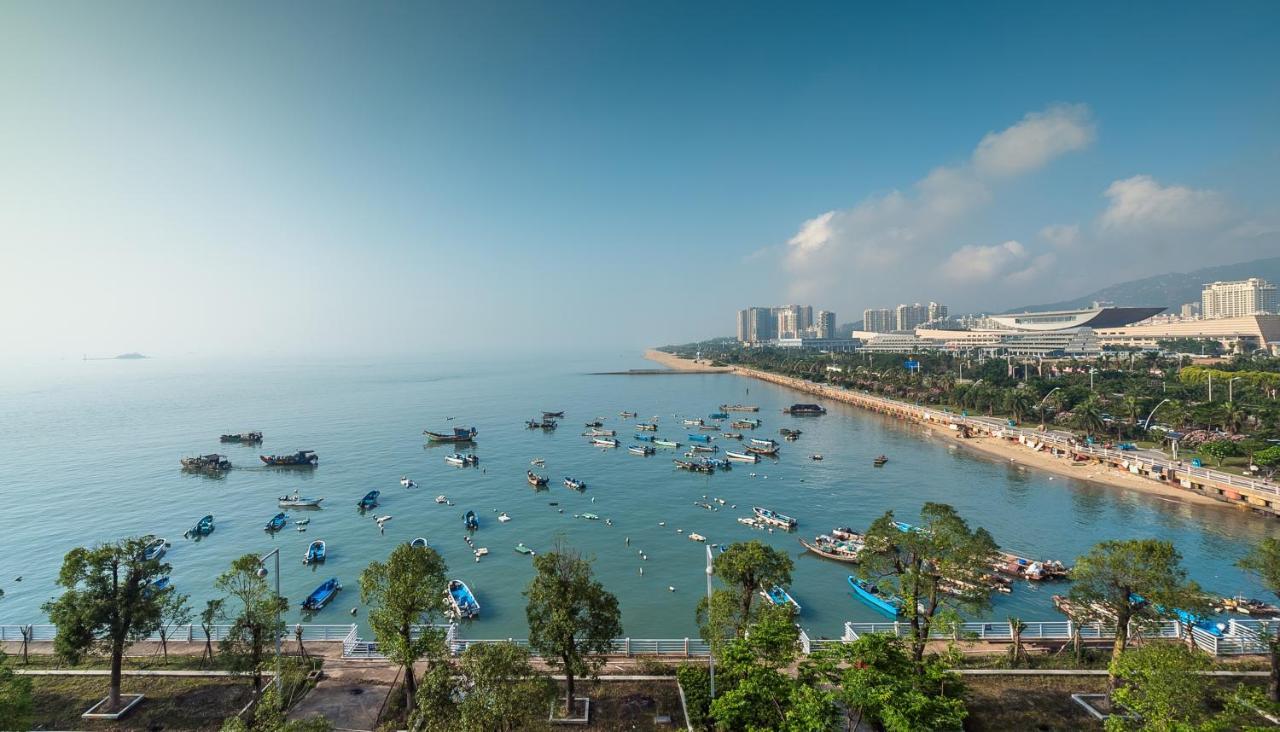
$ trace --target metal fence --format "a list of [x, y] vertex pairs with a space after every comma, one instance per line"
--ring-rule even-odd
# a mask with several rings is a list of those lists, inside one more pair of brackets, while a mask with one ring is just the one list
[[[295, 638], [297, 629], [301, 628], [303, 641], [340, 641], [357, 632], [357, 625], [313, 624], [299, 624], [287, 627], [281, 637], [288, 639]], [[50, 641], [54, 640], [56, 633], [56, 626], [49, 624], [15, 625], [0, 625], [0, 642], [20, 642], [24, 639], [23, 630], [27, 629], [30, 634], [29, 640], [33, 642]], [[164, 636], [167, 640], [177, 642], [204, 641], [206, 637], [204, 630], [199, 624], [185, 624], [170, 627], [165, 630]], [[210, 627], [209, 640], [220, 641], [227, 637], [232, 627], [231, 625], [221, 624]], [[161, 641], [161, 633], [157, 631], [140, 640], [149, 641]]]

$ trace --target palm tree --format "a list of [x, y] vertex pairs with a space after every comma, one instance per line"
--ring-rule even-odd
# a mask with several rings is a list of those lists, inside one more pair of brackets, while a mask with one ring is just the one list
[[1220, 409], [1219, 413], [1222, 419], [1224, 428], [1228, 433], [1233, 435], [1238, 432], [1248, 416], [1245, 410], [1236, 401], [1230, 401], [1223, 404]]
[[1084, 431], [1091, 437], [1104, 429], [1105, 425], [1097, 398], [1091, 397], [1083, 403], [1077, 406], [1074, 411], [1077, 426]]
[[1021, 423], [1026, 416], [1030, 414], [1035, 405], [1031, 396], [1024, 389], [1013, 389], [1006, 395], [1005, 404], [1006, 408], [1014, 418], [1016, 422]]
[[1121, 401], [1121, 405], [1131, 423], [1136, 423], [1137, 418], [1141, 413], [1144, 405], [1142, 399], [1132, 394], [1127, 394]]

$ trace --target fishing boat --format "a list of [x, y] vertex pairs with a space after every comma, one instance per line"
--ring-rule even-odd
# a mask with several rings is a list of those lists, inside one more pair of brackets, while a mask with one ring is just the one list
[[891, 618], [897, 618], [901, 613], [902, 599], [895, 596], [885, 596], [875, 584], [853, 576], [848, 576], [847, 580], [857, 598], [874, 609]]
[[480, 612], [480, 606], [470, 589], [462, 580], [449, 580], [447, 592], [447, 599], [450, 605], [452, 616], [461, 619], [469, 619], [477, 617]]
[[702, 431], [719, 431], [720, 427], [717, 425], [701, 425], [698, 429]]
[[406, 476], [401, 476], [400, 483], [402, 487], [407, 488], [416, 488], [417, 486], [416, 482]]
[[163, 557], [167, 549], [167, 540], [162, 538], [156, 538], [152, 537], [146, 545], [142, 553], [142, 557], [144, 561], [158, 560]]
[[585, 433], [584, 436], [593, 437], [611, 437], [616, 436], [616, 430], [608, 429], [592, 429]]
[[564, 418], [564, 411], [543, 411], [541, 416], [545, 419], [556, 418]]
[[203, 455], [184, 457], [180, 459], [180, 465], [184, 470], [201, 472], [217, 473], [232, 469], [232, 464], [225, 456], [218, 454]]
[[700, 459], [701, 464], [716, 468], [723, 470], [730, 470], [732, 467], [731, 463], [726, 459], [719, 459], [705, 456]]
[[498, 515], [497, 519], [500, 523], [504, 523], [509, 522], [512, 518], [505, 512], [503, 512]]
[[720, 408], [722, 412], [759, 412], [759, 406], [740, 404], [721, 404]]
[[342, 588], [336, 578], [331, 578], [325, 581], [314, 590], [302, 601], [301, 606], [304, 611], [313, 612], [323, 609], [336, 595]]
[[325, 541], [321, 540], [317, 540], [310, 543], [304, 555], [303, 564], [308, 565], [314, 563], [321, 563], [325, 562], [327, 555], [327, 546]]
[[586, 520], [591, 520], [593, 521], [598, 520], [601, 518], [596, 514], [588, 512], [587, 513], [583, 513], [578, 516], [579, 517]]
[[591, 444], [598, 447], [617, 448], [621, 443], [616, 439], [609, 437], [596, 437], [591, 440]]
[[887, 463], [888, 459], [885, 455], [880, 455], [873, 460], [873, 465], [876, 467], [881, 467]]
[[464, 516], [464, 527], [469, 531], [474, 531], [478, 529], [478, 519], [474, 511], [468, 510]]
[[818, 453], [809, 455], [809, 459], [812, 461], [821, 461], [824, 459], [822, 454]]
[[814, 416], [826, 414], [827, 410], [822, 406], [815, 404], [794, 404], [782, 410], [783, 412], [794, 416]]
[[628, 418], [633, 418], [637, 416], [637, 412], [623, 411], [619, 413], [619, 416], [625, 419]]
[[518, 543], [513, 549], [518, 553], [529, 555], [534, 555], [536, 552], [522, 543]]
[[247, 432], [232, 434], [221, 434], [220, 441], [226, 443], [259, 443], [263, 441], [263, 433], [259, 431], [251, 431]]
[[681, 447], [679, 442], [654, 437], [653, 444], [659, 447], [677, 448]]
[[428, 541], [423, 537], [417, 537], [410, 542], [410, 546], [414, 548], [420, 548], [424, 549], [429, 547]]
[[767, 438], [753, 438], [750, 439], [750, 445], [763, 448], [774, 448], [778, 447], [778, 443], [775, 440]]
[[752, 508], [754, 514], [758, 519], [763, 521], [768, 524], [790, 530], [794, 529], [797, 524], [797, 520], [793, 518], [766, 508], [756, 506]]
[[633, 440], [634, 439], [641, 442], [653, 442], [655, 438], [651, 435], [640, 435], [638, 434], [633, 436]]
[[635, 445], [628, 447], [628, 453], [645, 456], [654, 454], [656, 451], [654, 447], [647, 445]]
[[693, 419], [686, 419], [682, 420], [682, 424], [686, 426], [700, 426], [704, 424], [704, 420], [700, 418], [695, 418]]
[[431, 442], [446, 443], [455, 442], [473, 442], [478, 432], [474, 427], [456, 427], [449, 433], [439, 433], [428, 430], [424, 430], [423, 434]]
[[1222, 605], [1225, 610], [1251, 616], [1270, 617], [1280, 615], [1280, 607], [1261, 600], [1239, 596], [1222, 598]]
[[548, 481], [547, 477], [540, 476], [529, 470], [527, 473], [527, 480], [530, 485], [534, 487], [543, 487], [547, 485]]
[[269, 520], [264, 527], [265, 530], [273, 533], [284, 528], [287, 523], [287, 517], [285, 513], [281, 512], [278, 513]]
[[709, 418], [715, 420], [724, 419], [728, 419], [728, 414], [724, 412], [717, 412], [709, 414]]
[[1038, 561], [1007, 552], [997, 552], [997, 560], [992, 565], [994, 570], [998, 573], [1019, 579], [1038, 581], [1065, 579], [1069, 576], [1070, 569], [1059, 560], [1048, 560]]
[[479, 459], [473, 454], [468, 454], [454, 453], [443, 458], [447, 464], [454, 465], [460, 467], [473, 466], [478, 465]]
[[712, 439], [711, 435], [697, 434], [693, 434], [691, 433], [686, 436], [691, 442], [710, 443]]
[[319, 459], [315, 452], [310, 450], [301, 450], [291, 455], [260, 455], [260, 459], [265, 465], [273, 467], [315, 467], [318, 463]]
[[698, 462], [677, 459], [673, 461], [677, 468], [693, 472], [700, 472], [709, 474], [714, 472], [714, 467]]
[[739, 440], [743, 439], [743, 434], [735, 432], [726, 432], [722, 433], [723, 438], [731, 439], [735, 439]]
[[206, 515], [199, 520], [194, 526], [186, 531], [183, 535], [188, 537], [193, 538], [209, 535], [214, 529], [214, 517], [211, 515]]
[[584, 428], [599, 428], [603, 426], [603, 422], [599, 420], [584, 423]]
[[812, 542], [806, 540], [802, 538], [798, 540], [807, 550], [825, 558], [848, 563], [858, 563], [860, 553], [865, 546], [860, 536], [858, 540], [837, 538], [831, 535], [823, 534], [815, 537]]
[[563, 482], [566, 487], [575, 490], [583, 490], [586, 486], [586, 482], [570, 477], [565, 477]]
[[689, 540], [699, 542], [706, 542], [706, 537], [700, 534], [692, 532], [686, 536]]
[[754, 528], [763, 528], [765, 524], [763, 524], [753, 517], [738, 517], [736, 522]]
[[283, 507], [318, 507], [324, 499], [323, 497], [318, 498], [302, 497], [299, 493], [295, 492], [292, 494], [278, 497], [278, 506]]
[[795, 599], [791, 596], [787, 590], [778, 585], [772, 585], [766, 589], [761, 589], [760, 594], [767, 601], [776, 606], [783, 607], [790, 606], [793, 613], [797, 615], [801, 613], [801, 607]]
[[711, 453], [717, 453], [719, 450], [718, 446], [710, 445], [702, 445], [696, 444], [691, 446], [691, 450], [694, 452]]
[[754, 419], [741, 419], [730, 422], [730, 426], [736, 429], [754, 429], [759, 427], [762, 423], [760, 420]]
[[788, 428], [781, 428], [778, 433], [785, 438], [798, 438], [802, 434], [802, 430], [796, 430]]
[[371, 490], [362, 497], [357, 503], [357, 508], [363, 511], [364, 510], [378, 506], [378, 499], [380, 495], [380, 491], [376, 490]]
[[529, 420], [525, 423], [527, 429], [541, 429], [545, 431], [551, 431], [557, 429], [558, 423], [553, 420]]
[[635, 429], [639, 431], [643, 431], [656, 432], [659, 426], [655, 423], [639, 423], [635, 425]]
[[756, 463], [760, 459], [758, 455], [748, 452], [726, 451], [726, 459], [744, 462]]
[[436, 504], [447, 504], [448, 500], [445, 495], [441, 494], [434, 499]]

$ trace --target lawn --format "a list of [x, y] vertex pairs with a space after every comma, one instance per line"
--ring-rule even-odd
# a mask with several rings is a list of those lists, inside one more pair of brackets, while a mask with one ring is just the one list
[[[578, 728], [602, 732], [618, 730], [668, 730], [686, 728], [675, 677], [663, 680], [578, 682], [575, 686], [575, 696], [589, 696], [591, 700], [591, 723], [587, 726]], [[672, 723], [659, 725], [654, 722], [656, 716], [669, 716]], [[563, 707], [563, 685], [560, 700]]]
[[234, 714], [246, 705], [252, 696], [251, 682], [244, 678], [220, 677], [123, 677], [122, 692], [126, 694], [144, 693], [147, 697], [119, 722], [82, 720], [80, 715], [107, 694], [108, 678], [103, 676], [32, 676], [35, 704], [34, 729], [122, 730], [156, 729], [175, 730], [218, 730], [226, 718]]
[[1070, 698], [1072, 693], [1100, 693], [1106, 690], [1106, 678], [1102, 676], [1068, 677], [1053, 676], [965, 677], [965, 700], [970, 713], [964, 728], [973, 732], [1005, 730], [1024, 730], [1028, 732], [1045, 732], [1061, 730], [1100, 730], [1103, 726]]

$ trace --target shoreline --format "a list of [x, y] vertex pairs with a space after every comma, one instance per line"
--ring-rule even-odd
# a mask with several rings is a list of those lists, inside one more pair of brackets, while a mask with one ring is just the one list
[[[1082, 481], [1112, 488], [1131, 489], [1173, 502], [1222, 508], [1240, 508], [1224, 501], [1100, 462], [1091, 461], [1085, 465], [1073, 465], [1066, 458], [1031, 449], [1020, 443], [989, 435], [960, 438], [959, 434], [937, 423], [900, 415], [893, 415], [871, 409], [848, 398], [838, 399], [850, 405], [920, 427], [929, 435], [949, 438], [945, 443], [1027, 468], [1042, 470], [1056, 477]], [[732, 373], [772, 383], [816, 396], [840, 398], [830, 392], [831, 387], [754, 369], [739, 367], [713, 368], [649, 348], [644, 356], [675, 370], [704, 371], [718, 373]]]

